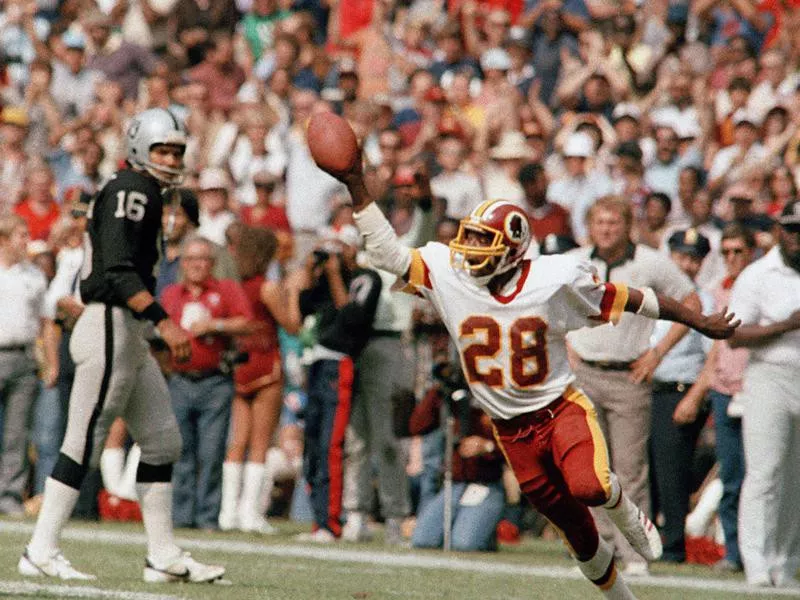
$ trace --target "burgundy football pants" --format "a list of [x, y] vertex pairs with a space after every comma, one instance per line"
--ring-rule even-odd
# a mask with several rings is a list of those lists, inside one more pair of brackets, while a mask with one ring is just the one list
[[578, 560], [585, 561], [594, 556], [599, 544], [598, 531], [588, 507], [603, 505], [609, 500], [611, 492], [610, 468], [607, 447], [592, 404], [582, 392], [569, 386], [564, 394], [545, 408], [507, 420], [494, 420], [496, 438], [519, 483], [522, 492], [537, 510], [557, 528]]

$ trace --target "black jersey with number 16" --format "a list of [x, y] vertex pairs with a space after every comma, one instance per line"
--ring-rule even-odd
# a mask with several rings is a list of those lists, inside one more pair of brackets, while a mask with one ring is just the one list
[[155, 288], [154, 267], [159, 257], [158, 245], [163, 207], [163, 201], [160, 186], [155, 179], [145, 174], [128, 169], [123, 169], [115, 174], [97, 195], [90, 208], [80, 292], [84, 304], [95, 302], [124, 307], [130, 297], [143, 290], [153, 293]]

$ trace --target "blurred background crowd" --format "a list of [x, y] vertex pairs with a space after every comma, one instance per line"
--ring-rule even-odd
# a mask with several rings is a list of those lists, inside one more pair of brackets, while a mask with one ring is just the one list
[[[92, 196], [118, 169], [125, 154], [125, 128], [131, 116], [145, 108], [168, 108], [189, 130], [186, 182], [167, 197], [158, 294], [172, 316], [194, 334], [194, 359], [186, 366], [163, 360], [184, 438], [184, 455], [176, 471], [175, 521], [180, 526], [270, 532], [267, 513], [309, 520], [320, 511], [346, 524], [312, 540], [365, 539], [384, 521], [386, 541], [442, 546], [444, 415], [455, 416], [453, 547], [488, 551], [524, 532], [552, 534], [520, 501], [484, 418], [459, 399], [460, 367], [430, 306], [392, 291], [392, 278], [383, 275], [377, 307], [366, 308], [364, 340], [339, 347], [331, 335], [356, 335], [325, 311], [345, 311], [335, 280], [353, 278], [358, 240], [345, 187], [316, 167], [305, 143], [304, 125], [314, 112], [335, 111], [348, 119], [362, 144], [369, 186], [401, 238], [410, 245], [453, 239], [460, 220], [485, 199], [508, 199], [527, 210], [541, 253], [584, 252], [609, 275], [670, 290], [681, 299], [696, 292], [708, 310], [726, 303], [733, 282], [750, 261], [768, 255], [793, 229], [800, 170], [800, 4], [795, 0], [77, 0], [3, 0], [0, 15], [0, 359], [0, 391], [4, 419], [0, 475], [0, 511], [11, 516], [32, 510], [57, 453], [65, 422], [70, 382], [69, 331], [83, 308], [74, 294], [82, 260], [82, 235]], [[790, 513], [780, 502], [786, 464], [797, 466], [797, 414], [789, 410], [790, 431], [769, 448], [782, 456], [757, 483], [773, 509], [754, 526], [737, 511], [749, 444], [761, 449], [763, 431], [743, 440], [740, 395], [748, 351], [687, 337], [660, 346], [667, 329], [623, 331], [620, 343], [575, 336], [573, 358], [580, 382], [599, 405], [617, 473], [643, 506], [650, 506], [665, 536], [665, 560], [713, 562], [719, 570], [742, 570], [736, 526], [786, 534], [780, 550], [751, 547], [753, 555], [784, 552], [778, 571], [789, 573], [800, 564], [796, 527], [779, 526]], [[330, 453], [324, 478], [344, 480], [329, 490], [327, 508], [307, 500], [303, 455], [306, 392], [319, 383], [313, 364], [321, 349], [351, 356], [356, 367], [350, 418], [332, 425], [344, 454]], [[119, 498], [133, 500], [133, 476], [123, 423], [118, 424], [104, 453], [100, 512], [119, 516]], [[39, 380], [2, 354], [26, 346], [39, 334]], [[791, 357], [800, 349], [794, 323], [776, 337]], [[97, 514], [98, 480], [80, 507], [86, 515]], [[50, 287], [43, 297], [27, 260], [39, 267]], [[766, 585], [789, 583], [773, 570]], [[31, 295], [27, 313], [16, 304]]]

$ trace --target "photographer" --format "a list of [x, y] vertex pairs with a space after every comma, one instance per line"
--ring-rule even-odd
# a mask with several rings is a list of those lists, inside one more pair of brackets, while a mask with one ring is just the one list
[[342, 479], [345, 431], [349, 420], [354, 376], [354, 363], [369, 339], [381, 289], [382, 282], [376, 270], [358, 268], [356, 256], [361, 239], [355, 227], [345, 225], [309, 257], [305, 265], [306, 284], [298, 299], [303, 316], [316, 315], [316, 343], [312, 351], [313, 359], [308, 372], [308, 403], [306, 411], [306, 435], [304, 451], [304, 473], [311, 490], [310, 497], [314, 518], [314, 532], [302, 535], [304, 540], [323, 543], [333, 541], [342, 535], [341, 517]]
[[176, 527], [193, 527], [216, 530], [221, 498], [222, 467], [234, 388], [230, 367], [223, 358], [232, 336], [249, 333], [253, 313], [242, 288], [234, 281], [214, 279], [212, 275], [215, 259], [213, 243], [201, 237], [190, 237], [184, 243], [181, 257], [182, 283], [170, 285], [163, 291], [162, 304], [172, 320], [191, 333], [191, 358], [185, 362], [173, 361], [169, 385], [172, 403], [180, 428], [183, 444], [181, 457], [174, 467], [173, 521]]
[[[451, 501], [452, 535], [452, 549], [458, 551], [488, 551], [496, 549], [496, 529], [505, 509], [505, 494], [503, 484], [503, 455], [494, 442], [491, 422], [480, 409], [470, 404], [468, 394], [460, 402], [453, 401], [467, 388], [458, 363], [446, 360], [434, 365], [434, 376], [437, 381], [414, 410], [409, 423], [411, 435], [425, 435], [441, 425], [443, 410], [455, 417], [455, 433], [452, 472], [453, 483]], [[420, 509], [411, 545], [416, 548], [441, 548], [444, 540], [445, 491], [443, 489]]]

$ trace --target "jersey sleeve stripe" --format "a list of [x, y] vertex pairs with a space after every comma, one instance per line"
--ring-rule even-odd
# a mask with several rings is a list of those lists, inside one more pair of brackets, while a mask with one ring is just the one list
[[406, 293], [419, 295], [419, 289], [422, 288], [432, 289], [430, 278], [430, 271], [419, 250], [415, 248], [411, 250], [411, 263], [409, 269], [409, 275], [407, 285], [400, 290]]
[[412, 259], [409, 271], [409, 283], [415, 287], [425, 287], [430, 288], [430, 281], [429, 270], [419, 250], [414, 248], [411, 252]]
[[628, 288], [625, 284], [617, 283], [604, 283], [605, 290], [600, 307], [601, 311], [600, 320], [617, 324], [627, 303], [629, 294]]

